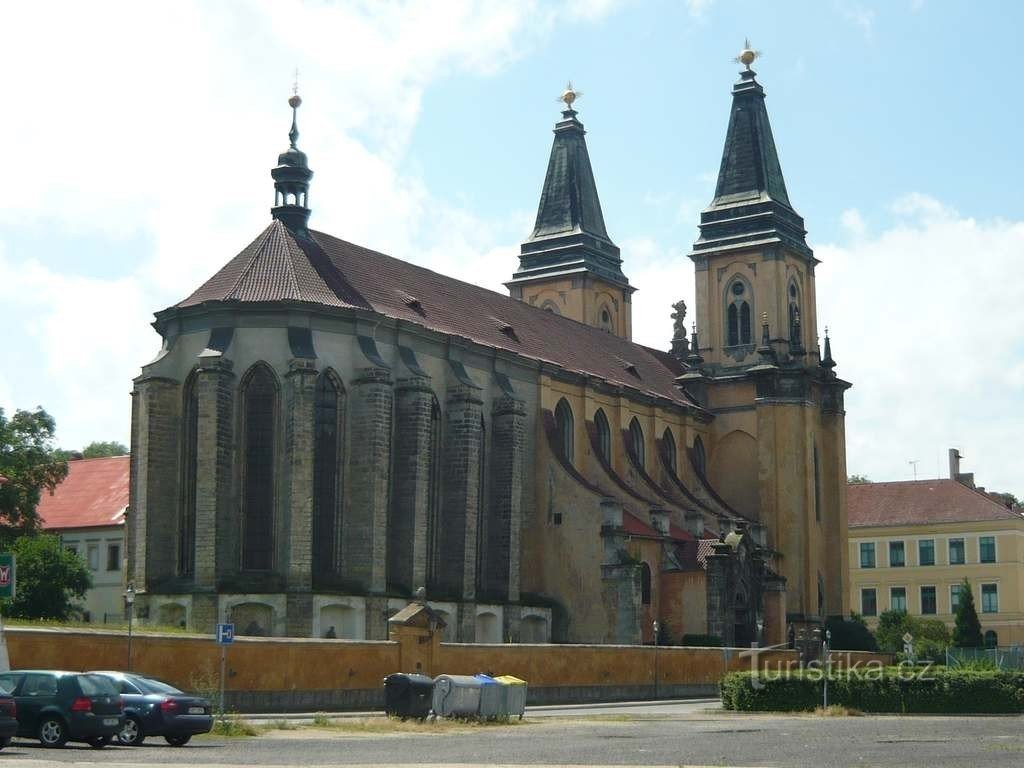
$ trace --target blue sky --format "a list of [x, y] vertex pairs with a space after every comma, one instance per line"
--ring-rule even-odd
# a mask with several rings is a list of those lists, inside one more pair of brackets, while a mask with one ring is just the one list
[[921, 476], [944, 474], [946, 448], [959, 447], [979, 482], [1024, 496], [1018, 452], [1024, 408], [1024, 248], [1022, 106], [1014, 94], [1023, 6], [1010, 2], [732, 2], [701, 0], [685, 2], [305, 3], [283, 0], [274, 3], [36, 4], [10, 11], [0, 38], [8, 111], [0, 132], [7, 154], [0, 203], [0, 312], [6, 352], [0, 372], [0, 407], [45, 407], [57, 417], [61, 444], [73, 448], [95, 439], [128, 439], [130, 380], [159, 347], [148, 323], [153, 312], [181, 298], [251, 240], [269, 219], [271, 163], [286, 142], [291, 71], [299, 66], [303, 97], [300, 142], [316, 172], [311, 195], [314, 227], [498, 290], [515, 268], [517, 248], [532, 224], [558, 109], [556, 97], [570, 77], [584, 95], [579, 102], [609, 232], [623, 250], [624, 269], [638, 289], [634, 306], [637, 341], [667, 346], [671, 301], [693, 298], [692, 264], [684, 256], [696, 234], [697, 215], [712, 195], [737, 67], [732, 61], [746, 35], [765, 56], [754, 65], [763, 85], [791, 199], [805, 219], [818, 258], [819, 322], [832, 326], [840, 373], [854, 382], [848, 401], [848, 469], [881, 480]]

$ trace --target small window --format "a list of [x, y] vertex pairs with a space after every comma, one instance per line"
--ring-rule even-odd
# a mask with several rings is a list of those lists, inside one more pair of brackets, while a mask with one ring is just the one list
[[889, 567], [905, 567], [905, 547], [903, 541], [894, 541], [889, 543]]
[[931, 566], [935, 564], [935, 551], [934, 540], [928, 539], [918, 541], [918, 562], [920, 566]]
[[20, 695], [25, 696], [40, 697], [57, 695], [57, 680], [55, 676], [51, 674], [39, 673], [28, 673], [25, 678]]
[[87, 561], [89, 569], [95, 571], [99, 570], [99, 544], [87, 544]]
[[922, 586], [920, 590], [921, 606], [921, 613], [924, 615], [933, 615], [937, 613], [936, 596], [936, 590], [934, 586]]
[[572, 464], [574, 455], [574, 421], [572, 411], [567, 401], [563, 398], [558, 403], [555, 410], [555, 417], [558, 435], [558, 441], [557, 448], [565, 461]]
[[640, 569], [641, 583], [641, 601], [643, 605], [651, 605], [651, 569], [647, 563], [643, 562]]
[[861, 612], [863, 616], [872, 617], [877, 615], [877, 598], [876, 589], [872, 588], [865, 588], [861, 590]]
[[952, 565], [965, 564], [965, 550], [964, 539], [959, 538], [957, 539], [950, 539], [948, 544], [949, 550], [949, 563]]
[[983, 536], [979, 538], [979, 561], [982, 563], [996, 563], [996, 545], [994, 536]]
[[86, 696], [116, 696], [118, 693], [118, 687], [108, 678], [104, 676], [96, 674], [83, 674], [76, 676], [82, 694]]
[[644, 437], [643, 432], [638, 420], [634, 417], [630, 423], [629, 430], [629, 445], [630, 453], [637, 465], [641, 468], [645, 468], [645, 454]]
[[138, 695], [142, 693], [142, 691], [126, 679], [119, 680], [119, 691], [121, 694]]
[[872, 542], [868, 542], [864, 543], [860, 543], [860, 568], [876, 568], [875, 550], [875, 544]]
[[108, 544], [107, 553], [107, 558], [106, 571], [118, 571], [121, 567], [121, 547], [120, 543]]
[[745, 291], [745, 288], [742, 282], [737, 281], [732, 284], [731, 290], [733, 295], [738, 297], [743, 295]]
[[984, 584], [981, 586], [982, 606], [982, 613], [998, 613], [999, 609], [998, 604], [998, 592], [996, 584]]
[[955, 584], [950, 586], [950, 601], [951, 613], [955, 613], [958, 609], [960, 600], [960, 593], [963, 585]]
[[906, 593], [906, 589], [903, 587], [892, 587], [890, 590], [890, 609], [894, 611], [901, 611], [906, 612], [907, 608]]

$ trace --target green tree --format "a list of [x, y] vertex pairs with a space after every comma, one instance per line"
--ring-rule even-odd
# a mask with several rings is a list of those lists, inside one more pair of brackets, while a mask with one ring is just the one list
[[84, 447], [81, 453], [82, 457], [86, 459], [104, 457], [123, 456], [129, 453], [128, 448], [122, 443], [115, 441], [104, 442], [98, 441], [94, 441]]
[[877, 651], [878, 647], [876, 639], [867, 626], [861, 614], [852, 611], [848, 619], [837, 616], [829, 617], [825, 624], [825, 629], [831, 633], [831, 648], [838, 650], [852, 650]]
[[865, 475], [853, 474], [848, 477], [848, 484], [869, 484], [873, 482]]
[[27, 533], [20, 536], [14, 541], [12, 549], [16, 557], [16, 593], [14, 601], [4, 600], [3, 611], [5, 615], [21, 618], [67, 620], [79, 611], [73, 602], [82, 599], [93, 582], [86, 564], [81, 557], [63, 547], [58, 536], [49, 534]]
[[1008, 507], [1012, 508], [1021, 506], [1021, 503], [1014, 494], [1007, 492], [990, 492], [989, 496], [999, 501]]
[[980, 623], [974, 603], [973, 593], [969, 581], [965, 578], [960, 586], [959, 603], [955, 615], [955, 626], [953, 634], [953, 644], [958, 647], [983, 647], [984, 641]]
[[17, 410], [9, 420], [0, 408], [0, 475], [7, 479], [0, 486], [0, 532], [35, 530], [38, 526], [36, 509], [43, 489], [52, 491], [68, 474], [67, 462], [57, 454], [53, 446], [55, 420], [40, 407], [33, 411]]

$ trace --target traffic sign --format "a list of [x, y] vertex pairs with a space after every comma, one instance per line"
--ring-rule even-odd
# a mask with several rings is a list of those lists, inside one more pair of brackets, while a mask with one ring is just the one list
[[233, 643], [234, 637], [234, 624], [230, 623], [218, 623], [216, 630], [216, 642], [221, 645], [227, 645]]
[[15, 555], [10, 553], [2, 553], [0, 556], [0, 598], [5, 598], [14, 599], [15, 595], [16, 579], [16, 568]]

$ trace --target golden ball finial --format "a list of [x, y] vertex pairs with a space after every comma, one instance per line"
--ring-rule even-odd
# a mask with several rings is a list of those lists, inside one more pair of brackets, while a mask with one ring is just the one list
[[749, 39], [745, 39], [744, 44], [744, 48], [734, 60], [737, 63], [743, 64], [748, 71], [751, 67], [751, 64], [762, 55], [760, 51], [754, 50], [751, 45]]
[[575, 90], [570, 80], [567, 84], [566, 88], [560, 96], [558, 101], [563, 101], [567, 108], [572, 111], [574, 102], [582, 95], [582, 92]]
[[302, 105], [302, 100], [300, 96], [296, 93], [289, 98], [288, 102], [289, 106], [295, 109]]

